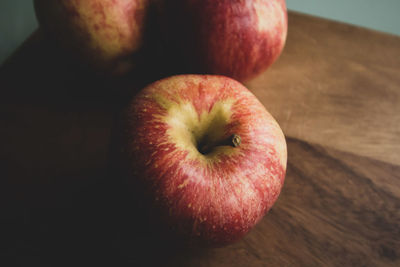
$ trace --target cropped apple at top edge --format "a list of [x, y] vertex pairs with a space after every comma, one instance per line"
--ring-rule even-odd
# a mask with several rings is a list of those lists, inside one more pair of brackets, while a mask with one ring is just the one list
[[165, 1], [159, 0], [158, 9], [164, 38], [175, 60], [182, 60], [184, 65], [192, 72], [199, 73], [224, 75], [240, 81], [249, 80], [268, 68], [280, 55], [285, 44], [287, 33], [287, 13], [285, 0], [250, 0], [244, 1], [222, 0], [187, 0]]
[[[124, 74], [141, 67], [147, 61], [159, 65], [161, 61], [165, 67], [181, 73], [218, 74], [228, 76], [243, 82], [254, 77], [266, 69], [276, 60], [283, 50], [287, 33], [287, 14], [285, 0], [251, 0], [243, 1], [221, 0], [176, 0], [172, 1], [158, 0], [34, 0], [36, 13], [41, 26], [49, 36], [53, 39], [80, 64], [96, 72], [112, 76]], [[156, 47], [155, 43], [162, 43], [160, 52]], [[156, 15], [150, 16], [154, 9]], [[143, 47], [147, 51], [145, 55]]]
[[145, 24], [150, 1], [148, 0], [34, 0], [34, 4], [37, 17], [41, 27], [50, 38], [55, 41], [58, 46], [68, 53], [83, 69], [107, 75], [116, 76], [124, 74], [130, 71], [139, 62], [134, 62], [134, 56], [140, 52], [144, 43], [144, 38]]
[[237, 240], [245, 235], [263, 216], [272, 206], [278, 197], [284, 182], [287, 155], [285, 138], [278, 124], [253, 94], [237, 81], [224, 76], [202, 75], [179, 75], [158, 81], [146, 87], [132, 101], [126, 113], [126, 150], [130, 168], [128, 179], [133, 185], [136, 179], [141, 180], [150, 196], [151, 202], [160, 212], [161, 218], [178, 232], [190, 240], [211, 245], [225, 245]]

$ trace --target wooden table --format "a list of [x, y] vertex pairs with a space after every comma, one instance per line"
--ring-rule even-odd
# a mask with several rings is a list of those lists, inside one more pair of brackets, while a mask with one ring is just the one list
[[[107, 264], [111, 266], [336, 266], [400, 266], [400, 38], [360, 28], [290, 12], [287, 46], [280, 59], [266, 72], [247, 84], [279, 122], [286, 134], [289, 154], [286, 181], [282, 193], [274, 207], [256, 228], [241, 241], [224, 248], [206, 249], [190, 249], [173, 245], [141, 218], [141, 214], [130, 201], [125, 188], [118, 187], [118, 176], [112, 169], [114, 125], [124, 99], [111, 97], [104, 91], [113, 89], [112, 83], [104, 84], [79, 76], [60, 60], [39, 34], [33, 35], [2, 67], [0, 73], [0, 112], [1, 238], [0, 260], [31, 266], [41, 265], [60, 266]], [[136, 83], [132, 88], [142, 86]]]

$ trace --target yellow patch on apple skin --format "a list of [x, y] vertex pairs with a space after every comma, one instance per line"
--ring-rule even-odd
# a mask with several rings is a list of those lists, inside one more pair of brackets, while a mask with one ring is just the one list
[[287, 149], [286, 140], [284, 134], [277, 121], [273, 117], [265, 108], [263, 105], [260, 105], [257, 112], [254, 106], [254, 114], [258, 114], [260, 121], [260, 128], [263, 128], [269, 137], [265, 140], [272, 145], [270, 147], [274, 147], [277, 154], [276, 156], [279, 158], [279, 162], [286, 171], [287, 161]]
[[[99, 0], [89, 1], [71, 1], [69, 5], [74, 5], [79, 15], [76, 19], [75, 24], [79, 27], [83, 28], [89, 33], [90, 39], [90, 44], [92, 48], [96, 49], [98, 56], [110, 60], [115, 59], [121, 56], [125, 53], [135, 51], [141, 46], [142, 40], [142, 30], [141, 21], [135, 21], [134, 14], [138, 10], [144, 13], [149, 1], [147, 0], [140, 0], [134, 1], [122, 0], [114, 1], [110, 0], [100, 1]], [[132, 10], [132, 13], [126, 11]]]
[[279, 156], [280, 162], [282, 167], [286, 170], [287, 164], [287, 146], [284, 135], [283, 134], [281, 130], [280, 133], [283, 136], [275, 143], [277, 143], [277, 147], [279, 147], [278, 152], [279, 150]]
[[221, 153], [228, 155], [232, 155], [236, 150], [228, 146], [221, 147], [210, 153], [206, 157], [200, 153], [197, 147], [200, 139], [205, 138], [210, 142], [216, 142], [225, 136], [225, 126], [231, 122], [232, 110], [231, 108], [235, 101], [232, 99], [227, 99], [215, 102], [212, 108], [209, 112], [205, 109], [200, 115], [192, 103], [179, 101], [175, 102], [159, 96], [155, 96], [156, 101], [161, 107], [167, 111], [165, 115], [155, 115], [156, 119], [168, 125], [167, 133], [171, 143], [175, 144], [179, 150], [188, 152], [188, 156], [192, 159], [196, 159], [211, 160], [215, 158], [217, 154], [221, 155]]
[[287, 146], [285, 137], [279, 125], [273, 117], [270, 114], [271, 118], [272, 126], [275, 128], [273, 132], [274, 132], [275, 140], [274, 140], [276, 151], [278, 154], [280, 163], [282, 167], [286, 170], [287, 164]]
[[190, 179], [186, 179], [184, 182], [179, 185], [178, 184], [178, 189], [182, 189], [183, 188], [188, 184], [189, 180]]

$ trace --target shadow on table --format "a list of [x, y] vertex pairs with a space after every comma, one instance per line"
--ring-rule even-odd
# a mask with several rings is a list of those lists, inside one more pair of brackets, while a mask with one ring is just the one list
[[[2, 204], [2, 246], [3, 254], [1, 261], [6, 260], [6, 266], [11, 263], [25, 266], [36, 266], [40, 265], [59, 266], [105, 264], [133, 264], [133, 266], [150, 266], [171, 265], [176, 266], [183, 258], [203, 252], [197, 249], [186, 248], [181, 241], [172, 236], [158, 221], [154, 221], [150, 209], [143, 206], [139, 198], [132, 197], [132, 192], [108, 176], [93, 178], [97, 182], [81, 188], [75, 184], [54, 184], [43, 186], [33, 186], [25, 190], [22, 201], [8, 201], [6, 205]], [[56, 177], [56, 179], [67, 180], [69, 177]], [[27, 196], [34, 200], [27, 204]], [[79, 177], [84, 179], [88, 177]]]
[[156, 221], [150, 218], [151, 210], [143, 206], [139, 197], [123, 186], [113, 163], [113, 135], [115, 120], [134, 94], [148, 83], [165, 75], [162, 71], [148, 72], [153, 67], [151, 62], [131, 76], [118, 79], [84, 75], [73, 67], [67, 58], [61, 56], [36, 33], [0, 68], [0, 115], [2, 148], [0, 152], [0, 198], [1, 220], [0, 241], [1, 249], [0, 266], [36, 266], [40, 265], [57, 266], [108, 264], [112, 266], [126, 264], [135, 266], [170, 265], [177, 266], [183, 258], [203, 251], [186, 248]]

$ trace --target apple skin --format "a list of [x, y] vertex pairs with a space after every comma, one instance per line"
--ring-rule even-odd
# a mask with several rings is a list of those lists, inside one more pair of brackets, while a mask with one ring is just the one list
[[174, 1], [158, 1], [157, 5], [161, 19], [162, 29], [166, 41], [166, 45], [169, 49], [176, 50], [172, 54], [179, 54], [181, 59], [187, 60], [183, 64], [192, 72], [207, 74], [216, 74], [228, 76], [240, 81], [248, 80], [265, 70], [276, 60], [283, 50], [287, 34], [287, 15], [286, 4], [284, 0], [248, 0], [244, 1], [232, 0], [178, 0]]
[[144, 37], [145, 23], [150, 0], [34, 0], [36, 15], [41, 26], [51, 39], [55, 40], [58, 46], [79, 62], [82, 68], [112, 76], [125, 74], [133, 68], [135, 63], [135, 57], [143, 45]]
[[[287, 154], [285, 138], [278, 124], [251, 92], [238, 82], [228, 77], [209, 75], [178, 75], [155, 82], [143, 89], [131, 102], [125, 114], [125, 150], [130, 168], [127, 177], [129, 186], [141, 184], [148, 197], [154, 212], [160, 213], [160, 218], [180, 236], [193, 243], [214, 246], [226, 245], [239, 239], [255, 226], [276, 201], [283, 185], [286, 170]], [[241, 144], [236, 147], [229, 145], [217, 145], [234, 133], [241, 137]], [[205, 155], [198, 151], [199, 142], [216, 145]]]

